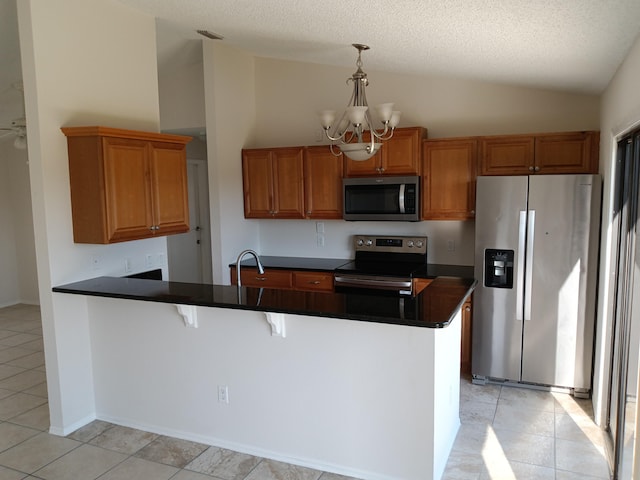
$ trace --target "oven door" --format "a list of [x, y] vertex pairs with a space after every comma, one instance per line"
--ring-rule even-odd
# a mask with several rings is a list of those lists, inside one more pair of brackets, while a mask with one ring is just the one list
[[334, 284], [336, 292], [348, 292], [372, 290], [388, 292], [392, 294], [407, 295], [412, 295], [412, 279], [409, 277], [397, 277], [366, 275], [350, 274], [334, 273]]

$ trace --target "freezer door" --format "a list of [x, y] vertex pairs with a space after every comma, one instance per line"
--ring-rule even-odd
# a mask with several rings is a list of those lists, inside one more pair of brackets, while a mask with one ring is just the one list
[[598, 175], [541, 175], [530, 177], [529, 198], [529, 214], [535, 213], [535, 220], [532, 224], [533, 232], [528, 256], [531, 262], [527, 267], [530, 274], [530, 316], [524, 321], [522, 376], [522, 381], [527, 382], [576, 388], [586, 390], [590, 388], [595, 308], [596, 272], [601, 182]]
[[[475, 257], [475, 277], [478, 281], [478, 285], [474, 292], [474, 307], [472, 357], [472, 373], [477, 376], [498, 378], [519, 381], [521, 371], [521, 361], [524, 272], [521, 268], [524, 254], [528, 177], [482, 176], [477, 178]], [[496, 255], [484, 255], [487, 249], [503, 251], [513, 251], [513, 288], [496, 288], [486, 285], [485, 267], [492, 268], [492, 265], [485, 265], [485, 258], [492, 258]]]

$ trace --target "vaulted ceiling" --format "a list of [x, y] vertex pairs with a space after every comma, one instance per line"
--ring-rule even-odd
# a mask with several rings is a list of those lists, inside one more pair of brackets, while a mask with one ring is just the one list
[[[223, 36], [226, 44], [251, 52], [259, 56], [341, 66], [355, 66], [356, 53], [351, 43], [370, 44], [371, 50], [363, 54], [365, 69], [421, 75], [450, 76], [538, 88], [597, 94], [604, 90], [640, 32], [640, 2], [636, 0], [412, 0], [268, 0], [116, 0], [123, 4], [158, 18], [159, 32], [158, 46], [159, 68], [180, 65], [196, 56], [201, 38], [194, 30], [205, 29]], [[0, 128], [22, 114], [21, 93], [13, 86], [21, 80], [15, 0], [0, 0]]]

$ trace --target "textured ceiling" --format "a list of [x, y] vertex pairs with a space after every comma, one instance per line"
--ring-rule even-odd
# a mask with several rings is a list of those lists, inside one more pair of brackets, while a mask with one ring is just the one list
[[[193, 30], [206, 29], [224, 36], [224, 43], [261, 56], [349, 67], [354, 66], [356, 54], [351, 43], [366, 43], [372, 48], [363, 54], [364, 69], [424, 75], [454, 76], [510, 84], [596, 94], [603, 91], [640, 32], [640, 0], [429, 0], [237, 0], [116, 0], [123, 4], [158, 18], [159, 66], [175, 68], [200, 59], [201, 39]], [[14, 0], [0, 0], [0, 127], [22, 115], [21, 95], [11, 86], [21, 77]]]
[[450, 75], [503, 83], [600, 94], [625, 56], [640, 30], [640, 0], [322, 0], [118, 0], [123, 3], [170, 22], [174, 27], [184, 27], [186, 39], [199, 38], [192, 30], [206, 29], [224, 36], [224, 42], [261, 56], [351, 67], [355, 61], [355, 52], [350, 45], [356, 42], [372, 46], [363, 59], [366, 68], [424, 75]]

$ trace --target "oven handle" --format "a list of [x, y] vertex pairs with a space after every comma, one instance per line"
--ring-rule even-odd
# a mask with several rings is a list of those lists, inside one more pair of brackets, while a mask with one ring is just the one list
[[411, 290], [412, 283], [411, 279], [404, 279], [372, 276], [342, 275], [335, 274], [334, 277], [335, 284], [341, 286], [369, 288], [391, 290]]

